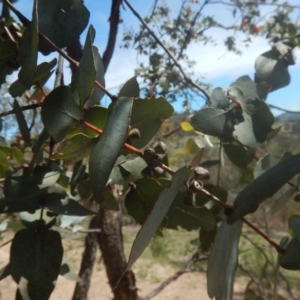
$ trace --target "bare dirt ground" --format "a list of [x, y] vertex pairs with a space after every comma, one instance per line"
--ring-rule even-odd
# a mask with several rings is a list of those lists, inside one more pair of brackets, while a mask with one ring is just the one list
[[[152, 299], [159, 300], [183, 300], [187, 299], [196, 300], [209, 300], [206, 290], [206, 278], [205, 273], [188, 273], [181, 276], [175, 281], [170, 284], [160, 293]], [[140, 258], [132, 270], [136, 273], [137, 285], [141, 297], [145, 296], [167, 278], [175, 273], [179, 269], [167, 264], [158, 264], [154, 259], [144, 258]], [[103, 264], [98, 253], [97, 262], [94, 267], [92, 281], [88, 297], [89, 300], [108, 300], [113, 298], [107, 279]], [[62, 276], [59, 276], [56, 287], [50, 299], [53, 300], [66, 300], [71, 299], [75, 286], [75, 282], [68, 279]], [[75, 269], [78, 270], [83, 249], [83, 239], [72, 241], [64, 241], [65, 253]], [[16, 285], [10, 276], [0, 282], [0, 300], [15, 300]], [[10, 244], [0, 248], [0, 268], [7, 264], [9, 257]], [[241, 299], [237, 293], [242, 291], [245, 286], [244, 280], [239, 279], [235, 287], [236, 295], [233, 299]], [[14, 234], [5, 235], [3, 242], [12, 238]]]

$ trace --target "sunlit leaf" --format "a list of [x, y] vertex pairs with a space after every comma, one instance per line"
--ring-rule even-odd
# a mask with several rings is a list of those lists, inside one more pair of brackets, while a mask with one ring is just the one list
[[193, 131], [194, 129], [192, 125], [191, 126], [190, 122], [184, 121], [183, 122], [182, 121], [180, 125], [182, 129], [182, 130], [187, 131]]

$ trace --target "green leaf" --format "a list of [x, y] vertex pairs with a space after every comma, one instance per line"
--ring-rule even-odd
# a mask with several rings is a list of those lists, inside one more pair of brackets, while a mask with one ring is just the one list
[[80, 109], [75, 102], [70, 88], [66, 86], [61, 86], [56, 88], [49, 94], [45, 98], [42, 104], [42, 113], [41, 111], [42, 120], [50, 136], [51, 136], [58, 142], [65, 138], [65, 137], [70, 131], [74, 130], [79, 123], [78, 121], [82, 119], [82, 114]]
[[255, 150], [249, 149], [248, 150], [244, 149], [241, 145], [236, 142], [231, 142], [233, 143], [227, 143], [222, 145], [226, 154], [231, 162], [237, 166], [244, 169], [245, 168], [252, 162], [254, 158], [254, 154]]
[[[261, 147], [263, 142], [265, 142], [269, 134], [272, 130], [272, 126], [274, 122], [274, 117], [271, 112], [269, 108], [265, 101], [257, 99], [257, 93], [253, 82], [249, 79], [250, 83], [247, 78], [243, 84], [239, 83], [239, 87], [237, 83], [233, 83], [228, 91], [228, 93], [231, 97], [242, 109], [242, 115], [244, 120], [240, 122], [235, 126], [233, 134], [239, 141], [245, 145], [250, 147], [255, 148]], [[247, 84], [247, 88], [242, 86]]]
[[231, 87], [229, 90], [230, 92], [231, 88], [237, 88], [242, 91], [242, 96], [243, 94], [244, 99], [237, 99], [239, 103], [241, 103], [243, 107], [244, 105], [245, 100], [250, 99], [256, 99], [257, 97], [257, 91], [256, 86], [252, 79], [247, 75], [239, 77], [235, 82], [234, 82], [229, 86]]
[[[81, 1], [73, 0], [54, 0], [50, 1], [46, 0], [39, 0], [38, 2], [39, 30], [59, 48], [63, 48], [70, 45], [83, 31], [86, 27], [88, 25], [90, 13], [82, 3]], [[43, 40], [40, 40], [39, 49], [44, 55], [47, 55], [55, 50]]]
[[139, 85], [136, 79], [136, 76], [134, 76], [125, 83], [122, 87], [119, 93], [118, 97], [129, 97], [138, 98], [140, 93], [140, 90]]
[[45, 188], [54, 185], [58, 179], [60, 175], [58, 172], [48, 172], [48, 170], [42, 167], [38, 166], [34, 170], [33, 174], [29, 174], [28, 168], [24, 168], [23, 170], [13, 174], [7, 177], [4, 184], [4, 193], [5, 197], [15, 199], [24, 199], [38, 194]]
[[19, 61], [22, 67], [18, 75], [18, 78], [21, 84], [25, 86], [27, 90], [30, 88], [33, 82], [36, 70], [38, 53], [37, 54], [39, 42], [38, 35], [38, 25], [37, 4], [36, 0], [34, 2], [32, 16], [32, 20], [29, 26], [23, 35], [22, 39], [20, 43], [19, 54]]
[[[163, 97], [158, 98], [144, 99], [134, 99], [133, 105], [130, 125], [131, 129], [135, 128], [139, 130], [140, 134], [140, 138], [131, 141], [133, 146], [139, 149], [145, 146], [152, 139], [155, 134], [159, 129], [163, 121], [167, 118], [171, 117], [174, 111], [174, 110], [170, 103]], [[151, 126], [148, 125], [151, 124]]]
[[7, 158], [7, 155], [1, 151], [0, 152], [0, 178], [6, 178], [11, 171], [10, 170], [10, 166], [9, 162]]
[[146, 164], [145, 160], [140, 157], [136, 157], [129, 154], [130, 155], [124, 156], [119, 156], [111, 173], [109, 177], [110, 180], [115, 184], [123, 184], [136, 181], [137, 180], [143, 177], [140, 172], [147, 167], [147, 162]]
[[39, 198], [36, 197], [34, 198], [20, 199], [18, 200], [6, 198], [1, 198], [0, 201], [0, 213], [15, 213], [25, 211], [33, 211], [38, 209], [41, 207]]
[[55, 215], [47, 210], [43, 209], [39, 209], [33, 212], [31, 211], [27, 212], [27, 211], [20, 212], [19, 216], [22, 223], [28, 229], [41, 231], [42, 230], [47, 230], [53, 226], [55, 225], [56, 221], [56, 215]]
[[46, 129], [44, 127], [43, 129], [39, 135], [37, 140], [34, 145], [33, 150], [34, 153], [31, 160], [29, 164], [29, 174], [32, 174], [35, 165], [38, 159], [41, 152], [41, 150], [44, 144], [49, 137], [49, 135]]
[[92, 46], [94, 41], [95, 35], [95, 31], [94, 26], [90, 25], [87, 35], [83, 51], [82, 56], [79, 67], [78, 67], [73, 75], [72, 80], [71, 87], [73, 92], [76, 93], [76, 99], [78, 96], [78, 106], [83, 107], [85, 103], [91, 95], [94, 89], [94, 82], [96, 78], [96, 69], [94, 63], [93, 48]]
[[199, 207], [197, 199], [196, 200], [195, 206], [185, 205], [184, 202], [184, 197], [186, 193], [179, 192], [172, 204], [167, 214], [166, 221], [166, 227], [172, 229], [178, 229], [178, 227], [188, 230], [194, 230], [200, 228], [200, 227], [207, 231], [213, 230], [216, 224], [215, 219], [212, 213], [205, 207]]
[[224, 92], [222, 88], [218, 87], [218, 88], [213, 89], [209, 100], [211, 109], [212, 108], [219, 109], [223, 109], [223, 110], [229, 107], [230, 103], [229, 99], [227, 97]]
[[79, 134], [74, 136], [69, 139], [64, 140], [59, 146], [56, 153], [50, 157], [53, 160], [62, 160], [66, 161], [71, 164], [75, 163], [75, 162], [79, 161], [88, 156], [96, 144], [97, 143], [97, 139], [93, 138], [92, 139], [82, 134]]
[[[94, 63], [96, 70], [96, 79], [104, 88], [105, 86], [105, 81], [104, 74], [105, 74], [103, 62], [97, 47], [93, 46], [93, 53]], [[92, 94], [89, 99], [85, 102], [84, 108], [88, 109], [95, 105], [99, 104], [105, 93], [99, 88], [95, 87]]]
[[299, 256], [300, 250], [300, 241], [298, 236], [294, 236], [288, 244], [286, 248], [286, 252], [284, 254], [280, 254], [279, 259], [279, 263], [282, 268], [289, 270], [300, 270], [300, 254]]
[[230, 227], [225, 221], [220, 225], [209, 257], [207, 269], [207, 289], [209, 297], [218, 300], [231, 300], [233, 296], [233, 288], [235, 272], [238, 265], [238, 247], [242, 226], [242, 222], [240, 221]]
[[255, 83], [259, 84], [263, 82], [271, 86], [271, 91], [276, 90], [288, 85], [290, 82], [290, 77], [286, 60], [282, 56], [279, 51], [275, 48], [266, 52], [261, 55], [256, 59], [255, 66], [256, 73], [255, 74]]
[[[48, 80], [54, 72], [53, 69], [57, 63], [57, 59], [55, 57], [52, 61], [48, 62], [44, 62], [38, 65], [35, 74], [33, 81], [34, 82], [39, 82], [40, 86], [44, 86], [44, 85]], [[26, 90], [26, 88], [18, 79], [12, 83], [9, 88], [9, 93], [10, 93], [12, 97], [19, 97], [23, 95]]]
[[102, 198], [102, 194], [107, 184], [111, 172], [121, 149], [127, 138], [130, 122], [130, 117], [132, 108], [133, 98], [126, 98], [121, 97], [113, 105], [107, 122], [100, 139], [92, 151], [89, 160], [89, 167], [90, 179], [92, 186], [92, 190], [96, 201], [100, 202]]
[[188, 167], [182, 167], [173, 175], [172, 180], [171, 186], [164, 189], [160, 194], [151, 212], [146, 221], [139, 231], [133, 244], [126, 269], [130, 269], [134, 262], [138, 259], [149, 243], [152, 237], [155, 233], [159, 227], [161, 223], [172, 203], [183, 185], [189, 177], [192, 172], [192, 169]]
[[268, 170], [257, 178], [250, 184], [243, 189], [238, 195], [235, 200], [234, 204], [234, 208], [233, 212], [229, 215], [228, 220], [228, 224], [232, 224], [247, 214], [256, 211], [261, 202], [270, 197], [274, 194], [287, 182], [297, 174], [300, 173], [300, 153], [284, 160], [280, 162], [275, 166]]
[[22, 111], [16, 99], [14, 99], [13, 109], [15, 110], [15, 113], [17, 121], [21, 135], [23, 139], [26, 143], [30, 143], [31, 140], [30, 131]]
[[[108, 109], [104, 107], [100, 106], [94, 106], [90, 108], [84, 113], [84, 120], [89, 123], [100, 129], [103, 129], [107, 121], [108, 117]], [[95, 137], [99, 135], [98, 133], [88, 128], [84, 125], [83, 124], [79, 126], [75, 129], [75, 130], [71, 132], [69, 136], [72, 136], [76, 134], [81, 133], [91, 138]]]
[[84, 216], [96, 214], [88, 209], [87, 209], [81, 205], [76, 201], [67, 197], [64, 195], [60, 193], [51, 193], [47, 196], [45, 206], [51, 211], [57, 214], [65, 215], [78, 216]]
[[133, 217], [138, 224], [143, 224], [147, 218], [152, 209], [154, 205], [156, 200], [163, 189], [163, 188], [155, 179], [149, 179], [143, 178], [136, 181], [134, 185], [126, 195], [125, 202], [125, 206], [129, 215]]
[[15, 146], [9, 147], [4, 146], [0, 146], [0, 151], [1, 151], [6, 154], [5, 155], [10, 157], [10, 159], [14, 159], [13, 158], [20, 164], [23, 164], [25, 162], [24, 158], [24, 154], [22, 153], [20, 149]]
[[9, 60], [16, 58], [18, 51], [16, 43], [13, 42], [8, 40], [7, 41], [1, 40], [0, 41], [0, 68], [2, 69], [6, 64]]
[[80, 280], [80, 278], [76, 273], [74, 269], [71, 265], [69, 261], [65, 255], [63, 255], [63, 257], [60, 270], [60, 275], [65, 277], [70, 280], [79, 282]]
[[234, 123], [231, 114], [225, 112], [224, 110], [212, 108], [203, 108], [196, 112], [191, 119], [191, 124], [195, 130], [210, 135], [218, 137], [225, 139], [231, 139], [232, 137], [233, 127]]
[[59, 274], [63, 255], [63, 249], [60, 234], [54, 231], [36, 232], [32, 230], [24, 229], [17, 232], [12, 242], [10, 256], [10, 268], [11, 274], [16, 283], [19, 284], [23, 278], [27, 283], [27, 292], [30, 299], [49, 299], [50, 296], [55, 286], [55, 282]]

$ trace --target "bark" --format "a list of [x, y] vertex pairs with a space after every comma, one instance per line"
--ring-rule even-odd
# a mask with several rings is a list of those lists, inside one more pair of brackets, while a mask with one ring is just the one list
[[[98, 241], [110, 286], [114, 295], [114, 300], [138, 300], [139, 298], [137, 293], [137, 289], [135, 285], [136, 281], [133, 271], [127, 271], [124, 275], [120, 281], [120, 279], [126, 269], [127, 263], [124, 253], [122, 236], [121, 211], [116, 212], [108, 210], [102, 207], [100, 207], [97, 217], [97, 226], [102, 230], [98, 235]], [[115, 193], [117, 187], [113, 186]]]
[[[96, 256], [97, 248], [97, 232], [91, 232], [87, 234], [85, 241], [85, 246], [82, 258], [79, 276], [81, 280], [76, 284], [73, 295], [72, 300], [83, 300], [87, 299], [88, 292], [90, 285], [93, 268]], [[93, 218], [90, 223], [89, 229], [95, 228], [96, 219]]]
[[122, 2], [122, 0], [112, 0], [111, 12], [109, 20], [110, 23], [110, 27], [108, 40], [106, 48], [103, 55], [103, 59], [104, 71], [106, 72], [107, 69], [113, 55], [113, 54], [115, 47], [116, 39], [118, 31], [118, 27], [120, 19], [120, 6]]

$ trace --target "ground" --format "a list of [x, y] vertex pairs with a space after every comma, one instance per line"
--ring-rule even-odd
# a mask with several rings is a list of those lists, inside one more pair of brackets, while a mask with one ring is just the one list
[[[198, 233], [194, 232], [183, 232], [167, 233], [167, 239], [160, 239], [154, 243], [151, 250], [148, 248], [142, 257], [138, 260], [133, 269], [136, 275], [140, 296], [145, 296], [162, 282], [170, 276], [180, 269], [180, 268], [188, 258], [188, 254], [193, 251], [193, 246], [188, 242]], [[206, 289], [206, 276], [204, 272], [196, 272], [184, 274], [175, 281], [170, 284], [159, 294], [152, 299], [159, 300], [186, 300], [188, 292], [188, 299], [197, 300], [208, 300]], [[88, 298], [90, 300], [107, 300], [112, 299], [112, 294], [109, 286], [102, 261], [98, 253], [97, 262], [94, 268], [91, 287], [90, 288]], [[84, 235], [66, 232], [62, 232], [65, 253], [75, 269], [78, 270], [83, 249], [83, 241]], [[56, 287], [50, 299], [51, 300], [64, 300], [71, 299], [74, 290], [75, 282], [65, 278], [66, 277], [59, 276]], [[0, 282], [0, 300], [15, 300], [15, 295], [16, 285], [10, 276]], [[125, 245], [125, 252], [128, 254], [133, 239], [138, 228], [126, 227], [124, 237]], [[9, 257], [10, 244], [0, 248], [0, 268], [7, 264]], [[236, 283], [235, 288], [235, 295], [234, 299], [243, 299], [239, 297], [247, 282], [243, 278], [239, 278]], [[5, 239], [1, 242], [5, 242], [13, 237], [13, 232], [5, 234]]]

